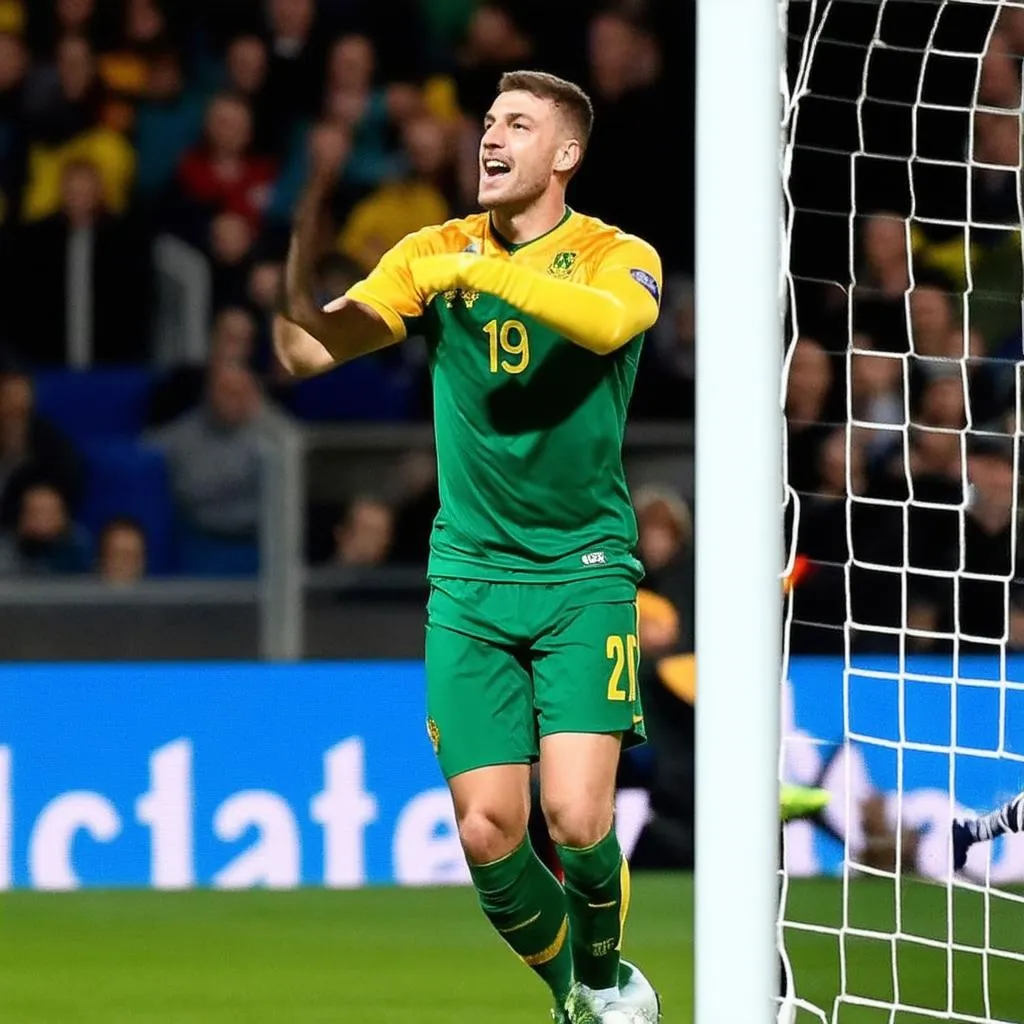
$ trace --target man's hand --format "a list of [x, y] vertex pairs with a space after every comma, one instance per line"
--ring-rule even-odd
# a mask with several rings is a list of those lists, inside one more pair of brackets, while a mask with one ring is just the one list
[[486, 258], [477, 254], [466, 252], [427, 256], [411, 261], [410, 270], [415, 288], [425, 300], [434, 295], [455, 288], [465, 287], [465, 272], [470, 263]]

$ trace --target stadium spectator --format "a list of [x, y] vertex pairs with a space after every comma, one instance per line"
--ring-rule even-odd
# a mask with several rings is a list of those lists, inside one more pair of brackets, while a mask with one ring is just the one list
[[197, 573], [250, 574], [256, 570], [258, 555], [256, 548], [260, 515], [261, 481], [263, 474], [263, 445], [281, 414], [268, 405], [253, 374], [246, 366], [223, 360], [212, 363], [208, 371], [204, 404], [154, 433], [153, 440], [166, 454], [182, 532], [183, 561], [187, 572]]
[[790, 357], [787, 383], [785, 411], [789, 436], [788, 449], [788, 475], [790, 484], [799, 491], [812, 491], [816, 477], [815, 466], [817, 448], [822, 438], [821, 424], [827, 420], [827, 403], [834, 386], [834, 369], [829, 355], [819, 342], [810, 338], [799, 338]]
[[[147, 422], [151, 428], [163, 426], [201, 404], [208, 374], [207, 366], [184, 365], [172, 368], [155, 381], [149, 396]], [[235, 363], [242, 366], [250, 366], [253, 358], [257, 327], [252, 313], [244, 307], [228, 307], [218, 311], [209, 340], [208, 365], [223, 362]]]
[[18, 215], [24, 172], [24, 133], [25, 85], [29, 62], [29, 53], [22, 39], [14, 34], [0, 32], [0, 226], [13, 214]]
[[647, 487], [639, 490], [634, 497], [639, 537], [639, 556], [645, 568], [645, 588], [669, 601], [679, 617], [677, 641], [682, 650], [693, 651], [693, 564], [692, 555], [693, 525], [689, 507], [679, 495], [665, 487]]
[[129, 142], [110, 124], [106, 91], [97, 73], [95, 54], [87, 40], [80, 36], [66, 36], [58, 44], [55, 69], [52, 74], [42, 70], [31, 88], [26, 133], [29, 144], [27, 181], [23, 205], [24, 216], [29, 219], [40, 219], [54, 212], [60, 205], [60, 184], [63, 168], [69, 162], [86, 159], [99, 169], [107, 206], [117, 212], [123, 211], [128, 203], [134, 172], [134, 154]]
[[402, 460], [395, 474], [396, 483], [394, 504], [396, 509], [395, 537], [391, 555], [393, 561], [413, 565], [423, 564], [425, 552], [429, 551], [429, 539], [433, 522], [440, 504], [436, 459], [433, 451], [410, 451]]
[[402, 128], [402, 136], [410, 166], [410, 173], [383, 183], [369, 196], [356, 204], [341, 232], [338, 245], [340, 252], [358, 265], [365, 275], [374, 268], [383, 254], [408, 234], [421, 228], [447, 220], [452, 212], [451, 200], [454, 196], [445, 130], [435, 118], [420, 116], [405, 123]]
[[103, 581], [114, 586], [128, 586], [141, 580], [146, 574], [147, 551], [145, 534], [140, 524], [130, 518], [118, 518], [110, 521], [104, 526], [98, 541], [98, 575]]
[[393, 127], [422, 112], [422, 98], [418, 90], [404, 83], [376, 86], [374, 76], [377, 56], [372, 42], [366, 35], [349, 34], [336, 41], [331, 49], [328, 62], [328, 78], [324, 93], [323, 113], [330, 122], [344, 129], [351, 137], [351, 151], [344, 165], [344, 181], [356, 196], [404, 170], [404, 156], [394, 143]]
[[207, 109], [203, 142], [186, 154], [179, 167], [176, 194], [173, 209], [174, 229], [188, 241], [201, 245], [215, 218], [227, 213], [244, 219], [255, 232], [258, 228], [270, 198], [270, 188], [277, 172], [273, 159], [254, 154], [252, 113], [246, 101], [228, 94], [220, 94], [212, 100]]
[[[8, 251], [0, 255], [4, 271], [0, 284], [17, 352], [33, 364], [72, 365], [80, 368], [97, 363], [137, 363], [147, 359], [150, 306], [153, 290], [152, 266], [147, 238], [134, 219], [113, 214], [105, 202], [100, 169], [86, 160], [71, 160], [62, 167], [59, 211], [43, 219], [26, 225], [14, 233]], [[56, 295], [69, 301], [53, 301]]]
[[1005, 30], [1007, 26], [1002, 26], [1004, 30], [994, 32], [989, 41], [988, 49], [982, 61], [978, 95], [981, 102], [990, 107], [1018, 109], [1020, 105], [1021, 85], [1019, 68], [1021, 61], [1012, 54], [1012, 43]]
[[201, 88], [186, 82], [181, 56], [171, 49], [154, 56], [148, 63], [146, 92], [136, 105], [135, 124], [135, 142], [137, 153], [136, 187], [140, 198], [152, 202], [170, 186], [183, 153], [197, 143], [202, 134], [205, 111], [205, 104]]
[[269, 58], [266, 43], [257, 34], [244, 34], [229, 42], [225, 57], [226, 91], [248, 102], [253, 118], [253, 149], [260, 154], [280, 157], [292, 127], [287, 111], [283, 110], [268, 90]]
[[[959, 579], [959, 619], [955, 628], [963, 635], [998, 639], [1004, 635], [1008, 620], [1006, 579], [1020, 579], [1020, 551], [1014, 549], [1014, 518], [1019, 484], [1014, 469], [1013, 442], [980, 437], [974, 441], [968, 454], [967, 469], [970, 486], [970, 498], [964, 524], [962, 553], [966, 575]], [[954, 559], [961, 554], [958, 537], [950, 553]]]
[[693, 280], [679, 277], [665, 282], [661, 314], [642, 349], [634, 392], [630, 407], [631, 414], [639, 419], [692, 420], [695, 407], [695, 315]]
[[110, 124], [121, 131], [130, 131], [134, 125], [136, 102], [148, 94], [152, 62], [173, 49], [166, 15], [157, 0], [124, 0], [120, 14], [120, 23], [112, 34], [111, 44], [98, 56], [98, 73], [112, 102], [107, 117]]
[[16, 369], [9, 368], [0, 372], [0, 527], [11, 527], [16, 521], [23, 491], [36, 480], [47, 480], [71, 504], [81, 495], [84, 479], [83, 467], [78, 453], [70, 440], [55, 426], [36, 411], [32, 381], [28, 375]]
[[686, 128], [687, 109], [681, 107], [674, 113], [685, 120], [668, 133], [663, 128], [663, 112], [666, 108], [660, 47], [648, 27], [619, 9], [599, 13], [590, 22], [588, 33], [590, 85], [595, 114], [594, 133], [588, 145], [588, 156], [574, 185], [576, 203], [582, 209], [599, 210], [602, 218], [650, 241], [669, 263], [692, 266], [686, 218], [681, 214], [682, 204], [650, 202], [643, 189], [621, 187], [635, 175], [637, 152], [643, 152], [646, 165], [651, 168], [672, 168], [672, 188], [687, 194], [693, 187], [693, 133]]
[[865, 335], [856, 335], [853, 340], [854, 351], [851, 357], [851, 397], [853, 417], [863, 423], [876, 424], [880, 429], [864, 428], [866, 456], [871, 460], [883, 458], [902, 440], [899, 432], [882, 427], [902, 425], [905, 421], [904, 404], [904, 360], [882, 353], [877, 353], [873, 341]]
[[251, 221], [240, 213], [226, 212], [216, 216], [210, 224], [206, 247], [209, 253], [214, 307], [221, 308], [231, 305], [245, 304], [250, 276], [257, 260], [259, 236]]
[[907, 349], [906, 295], [910, 287], [911, 257], [908, 241], [906, 220], [894, 213], [881, 211], [864, 219], [860, 233], [861, 265], [853, 291], [853, 313], [855, 330], [871, 338], [880, 350], [898, 352]]
[[65, 499], [58, 488], [46, 482], [35, 482], [21, 493], [14, 533], [0, 536], [0, 575], [30, 576], [79, 574], [88, 571], [91, 559], [89, 538], [83, 529], [72, 521]]
[[468, 23], [465, 40], [459, 54], [454, 76], [459, 107], [470, 122], [474, 131], [479, 135], [480, 125], [493, 100], [498, 81], [502, 73], [513, 68], [529, 69], [533, 66], [535, 44], [512, 5], [498, 2], [486, 2], [477, 6]]
[[[972, 176], [973, 197], [972, 214], [982, 224], [1012, 224], [1020, 219], [1014, 190], [1015, 172], [1020, 165], [1021, 139], [1020, 115], [1016, 112], [1001, 114], [990, 111], [977, 111], [974, 115], [974, 161], [978, 164]], [[985, 232], [974, 242], [999, 242], [1003, 233]]]
[[55, 53], [59, 40], [69, 35], [86, 37], [94, 47], [104, 41], [104, 33], [97, 0], [55, 0], [50, 3], [33, 3], [29, 4], [28, 37], [34, 53], [45, 59], [51, 59]]
[[280, 105], [280, 110], [294, 117], [307, 117], [315, 115], [321, 104], [323, 75], [325, 63], [325, 33], [317, 29], [316, 22], [317, 11], [314, 0], [269, 0], [267, 10], [270, 63], [268, 79], [268, 92]]
[[912, 422], [929, 427], [962, 430], [967, 424], [963, 379], [958, 373], [935, 378], [927, 383], [921, 397], [916, 415], [912, 415]]
[[335, 547], [333, 560], [336, 565], [355, 568], [366, 568], [382, 565], [387, 561], [393, 544], [395, 528], [395, 512], [388, 503], [378, 498], [362, 494], [351, 501], [334, 530]]
[[944, 289], [937, 284], [919, 282], [910, 294], [909, 304], [912, 333], [912, 351], [917, 358], [915, 368], [927, 373], [944, 372], [944, 368], [932, 360], [957, 359], [965, 355], [963, 332], [954, 320], [950, 297], [951, 288]]

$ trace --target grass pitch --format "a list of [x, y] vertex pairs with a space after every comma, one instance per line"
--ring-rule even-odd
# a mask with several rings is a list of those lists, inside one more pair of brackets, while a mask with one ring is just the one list
[[[469, 889], [400, 890], [376, 889], [351, 892], [324, 891], [0, 893], [0, 1020], [5, 1024], [452, 1024], [542, 1024], [549, 1018], [545, 991], [490, 932]], [[912, 942], [913, 936], [945, 942], [949, 931], [945, 889], [904, 881], [901, 897], [902, 940], [846, 939], [847, 991], [884, 1001], [893, 998], [893, 955], [903, 1003], [945, 1010], [950, 962], [945, 951]], [[627, 927], [627, 950], [657, 982], [664, 996], [665, 1024], [690, 1024], [692, 1017], [692, 880], [685, 876], [638, 876], [634, 880], [634, 908]], [[831, 1011], [839, 989], [839, 946], [835, 937], [793, 933], [790, 943], [802, 995]], [[842, 921], [842, 888], [832, 880], [793, 883], [789, 904], [789, 918], [832, 927]], [[897, 919], [894, 885], [865, 879], [852, 888], [849, 923], [853, 927], [892, 933]], [[1024, 964], [989, 959], [989, 1008], [997, 1019], [1024, 1022]], [[981, 956], [966, 952], [953, 955], [954, 1010], [986, 1018]], [[1019, 904], [992, 899], [988, 921], [990, 945], [1014, 952], [1024, 952], [1024, 914]], [[959, 893], [953, 907], [953, 937], [962, 945], [984, 947], [986, 924], [983, 901], [972, 893]], [[841, 1005], [837, 1024], [925, 1024], [926, 1017]]]

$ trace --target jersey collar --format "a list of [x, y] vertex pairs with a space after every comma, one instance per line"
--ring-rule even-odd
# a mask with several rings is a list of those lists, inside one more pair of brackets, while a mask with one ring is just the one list
[[522, 243], [512, 243], [503, 237], [494, 226], [492, 218], [488, 214], [488, 231], [493, 240], [510, 255], [514, 254], [543, 240], [549, 240], [567, 224], [574, 212], [567, 204], [564, 213], [560, 221], [546, 232], [538, 237]]

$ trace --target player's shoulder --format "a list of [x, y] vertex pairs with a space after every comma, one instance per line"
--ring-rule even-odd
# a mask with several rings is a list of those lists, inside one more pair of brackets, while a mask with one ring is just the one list
[[400, 252], [407, 257], [415, 257], [472, 250], [479, 251], [486, 233], [487, 213], [480, 213], [465, 217], [448, 220], [440, 224], [425, 227], [409, 234], [398, 243], [393, 251]]
[[581, 239], [585, 241], [594, 258], [599, 261], [613, 254], [617, 256], [631, 254], [643, 259], [645, 265], [652, 264], [660, 267], [660, 258], [654, 247], [640, 236], [626, 232], [616, 226], [590, 215], [577, 213], [576, 231]]

